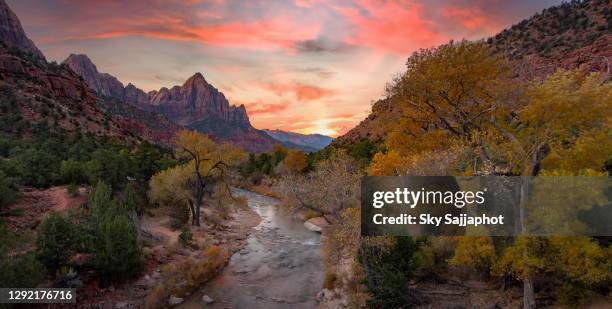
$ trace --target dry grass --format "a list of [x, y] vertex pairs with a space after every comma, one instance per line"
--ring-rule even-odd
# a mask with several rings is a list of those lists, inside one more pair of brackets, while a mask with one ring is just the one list
[[167, 302], [170, 296], [185, 297], [191, 294], [195, 289], [214, 277], [225, 265], [230, 257], [231, 253], [216, 246], [212, 246], [206, 249], [206, 258], [201, 260], [193, 258], [188, 258], [183, 261], [177, 263], [165, 265], [161, 267], [161, 280], [150, 292], [146, 297], [144, 307], [150, 309], [167, 307]]

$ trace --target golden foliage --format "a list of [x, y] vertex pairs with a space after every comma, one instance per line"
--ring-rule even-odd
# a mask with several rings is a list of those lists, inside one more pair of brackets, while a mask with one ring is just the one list
[[533, 174], [534, 166], [541, 161], [547, 169], [558, 168], [603, 168], [603, 163], [612, 156], [612, 148], [605, 146], [610, 144], [610, 122], [612, 118], [612, 83], [602, 83], [601, 77], [598, 73], [585, 74], [577, 70], [571, 71], [560, 70], [541, 82], [532, 83], [527, 92], [527, 103], [515, 109], [512, 117], [503, 114], [498, 117], [507, 119], [496, 124], [500, 134], [508, 138], [499, 146], [501, 150], [498, 155], [511, 164], [514, 171], [528, 176]]
[[612, 256], [609, 248], [604, 248], [588, 237], [519, 237], [512, 246], [506, 248], [492, 270], [494, 274], [512, 274], [520, 278], [525, 278], [536, 273], [554, 272], [563, 274], [572, 280], [586, 284], [593, 284], [607, 281], [612, 279]]
[[206, 192], [203, 190], [208, 190], [209, 202], [222, 210], [222, 216], [227, 218], [229, 211], [227, 202], [231, 203], [231, 197], [226, 185], [219, 187], [225, 177], [227, 167], [236, 166], [246, 158], [245, 151], [230, 144], [216, 144], [205, 135], [194, 131], [180, 130], [176, 135], [173, 141], [176, 147], [176, 153], [177, 157], [188, 160], [186, 163], [158, 173], [151, 178], [149, 194], [151, 201], [165, 205], [171, 205], [179, 203], [190, 207], [195, 222], [199, 225], [199, 215], [201, 203]]
[[237, 165], [247, 158], [246, 153], [241, 149], [231, 144], [227, 143], [217, 144], [205, 135], [196, 131], [186, 130], [179, 130], [176, 134], [173, 140], [175, 147], [177, 157], [193, 161], [199, 161], [199, 169], [202, 174], [215, 173], [215, 170], [212, 169], [217, 162], [222, 162], [229, 166]]
[[287, 204], [292, 205], [296, 208], [307, 209], [311, 209], [326, 215], [331, 215], [333, 218], [338, 219], [341, 211], [344, 209], [357, 206], [359, 203], [359, 191], [360, 179], [362, 174], [355, 160], [343, 152], [338, 152], [328, 159], [318, 162], [313, 171], [305, 175], [297, 174], [286, 175], [280, 182], [280, 191], [285, 195]]
[[308, 159], [305, 153], [301, 150], [297, 150], [291, 149], [293, 150], [289, 150], [283, 162], [286, 172], [293, 174], [301, 173], [307, 168], [308, 164]]
[[403, 107], [403, 120], [395, 131], [403, 135], [416, 137], [421, 133], [440, 129], [445, 131], [432, 134], [428, 142], [434, 145], [445, 140], [438, 137], [448, 134], [469, 138], [472, 130], [483, 128], [495, 112], [509, 104], [509, 97], [515, 93], [514, 85], [511, 81], [509, 67], [505, 61], [494, 55], [486, 43], [462, 41], [463, 42], [452, 42], [433, 48], [420, 50], [407, 59], [407, 71], [388, 88], [388, 93]]
[[405, 164], [405, 158], [401, 156], [399, 152], [395, 150], [391, 150], [386, 153], [379, 152], [375, 154], [367, 170], [369, 176], [389, 176], [398, 175], [400, 170]]
[[150, 181], [150, 188], [148, 195], [151, 202], [159, 204], [163, 206], [172, 206], [176, 204], [187, 205], [193, 198], [193, 193], [189, 188], [189, 182], [192, 176], [193, 167], [189, 164], [184, 164], [160, 172], [153, 176]]
[[456, 248], [453, 256], [449, 261], [449, 265], [466, 267], [470, 269], [482, 272], [487, 272], [496, 259], [496, 253], [491, 237], [472, 237], [464, 236], [456, 238]]

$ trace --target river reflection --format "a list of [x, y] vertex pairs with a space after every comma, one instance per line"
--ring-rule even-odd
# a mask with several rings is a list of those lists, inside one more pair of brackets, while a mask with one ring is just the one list
[[[237, 189], [235, 194], [247, 197], [249, 206], [260, 215], [262, 221], [248, 238], [245, 248], [233, 255], [227, 267], [214, 279], [198, 290], [179, 307], [184, 308], [316, 308], [315, 296], [321, 288], [323, 279], [323, 267], [321, 259], [321, 248], [320, 235], [304, 228], [302, 222], [292, 218], [290, 213], [278, 208], [278, 200], [248, 191]], [[201, 300], [204, 294], [214, 299], [213, 303], [207, 305]]]

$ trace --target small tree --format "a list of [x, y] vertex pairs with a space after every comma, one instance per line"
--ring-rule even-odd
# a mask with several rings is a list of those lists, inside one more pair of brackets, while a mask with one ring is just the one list
[[284, 162], [285, 171], [290, 174], [295, 174], [302, 173], [308, 166], [308, 159], [306, 155], [303, 151], [299, 150], [289, 150], [288, 153], [283, 162]]
[[96, 241], [94, 245], [94, 265], [100, 271], [104, 283], [112, 279], [120, 279], [133, 277], [141, 272], [143, 268], [143, 261], [142, 252], [138, 243], [138, 233], [132, 221], [122, 214], [118, 216], [105, 216], [100, 223], [96, 232]]
[[292, 205], [299, 209], [310, 209], [329, 216], [336, 220], [340, 220], [340, 214], [342, 210], [351, 207], [355, 207], [359, 205], [359, 188], [361, 173], [355, 160], [343, 152], [339, 152], [328, 159], [321, 161], [315, 166], [314, 170], [305, 175], [289, 175], [283, 178], [281, 182], [281, 189]]
[[121, 207], [128, 212], [132, 212], [138, 215], [142, 215], [144, 207], [145, 201], [140, 194], [136, 188], [134, 184], [128, 184], [122, 192], [120, 200]]
[[7, 177], [6, 176], [3, 171], [0, 170], [0, 213], [2, 212], [3, 208], [10, 205], [11, 204], [15, 201], [16, 197], [16, 193], [15, 191], [10, 184]]
[[61, 266], [67, 265], [69, 259], [74, 254], [78, 244], [78, 238], [77, 228], [70, 219], [54, 212], [49, 215], [38, 227], [36, 243], [38, 251], [38, 257], [40, 261], [46, 265], [49, 270], [54, 270]]
[[232, 166], [237, 166], [246, 156], [241, 149], [229, 144], [217, 145], [205, 135], [194, 131], [182, 130], [175, 135], [176, 156], [189, 162], [157, 174], [150, 180], [150, 196], [152, 201], [161, 203], [178, 200], [187, 203], [191, 211], [193, 225], [199, 226], [201, 209], [205, 195], [211, 195], [215, 186], [221, 184], [225, 184], [226, 169]]

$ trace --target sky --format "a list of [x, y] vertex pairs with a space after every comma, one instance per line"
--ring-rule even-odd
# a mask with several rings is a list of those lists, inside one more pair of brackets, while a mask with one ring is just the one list
[[383, 96], [385, 84], [402, 72], [405, 61], [416, 50], [435, 46], [453, 40], [486, 38], [550, 6], [560, 3], [556, 0], [396, 0], [344, 0], [332, 1], [310, 0], [255, 0], [243, 1], [221, 0], [151, 0], [145, 1], [95, 0], [7, 0], [9, 5], [19, 17], [26, 32], [48, 59], [61, 62], [71, 53], [86, 53], [97, 66], [99, 71], [112, 74], [125, 84], [131, 83], [146, 91], [179, 85], [196, 72], [201, 72], [208, 82], [223, 92], [232, 105], [245, 104], [252, 124], [258, 129], [278, 129], [303, 133], [318, 133], [334, 136], [341, 135], [356, 125], [369, 114], [372, 103]]

